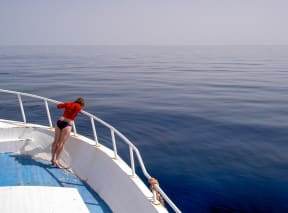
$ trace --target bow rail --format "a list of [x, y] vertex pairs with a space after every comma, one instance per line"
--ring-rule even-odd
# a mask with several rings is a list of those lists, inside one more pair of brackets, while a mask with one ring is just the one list
[[[101, 124], [110, 130], [114, 155], [115, 160], [118, 158], [117, 145], [115, 137], [115, 134], [121, 138], [129, 147], [130, 161], [130, 167], [132, 172], [132, 176], [136, 175], [135, 169], [135, 165], [134, 154], [135, 153], [141, 169], [144, 175], [148, 180], [152, 178], [147, 171], [138, 148], [124, 135], [110, 124], [106, 122], [94, 115], [83, 110], [82, 109], [81, 113], [89, 118], [90, 118], [93, 134], [94, 138], [92, 139], [95, 143], [96, 146], [99, 146], [99, 143], [95, 125], [95, 121]], [[23, 96], [29, 97], [44, 101], [44, 103], [47, 115], [49, 126], [51, 128], [53, 128], [49, 106], [48, 102], [49, 103], [59, 104], [61, 102], [51, 99], [36, 95], [32, 94], [14, 91], [10, 90], [6, 90], [0, 89], [0, 93], [5, 93], [17, 95], [21, 111], [23, 122], [27, 123], [26, 115], [25, 110], [22, 99]], [[171, 200], [165, 193], [157, 183], [155, 187], [166, 202], [176, 213], [182, 213], [179, 209]], [[158, 204], [160, 203], [156, 196], [156, 192], [152, 190], [153, 196], [153, 203]], [[76, 126], [74, 121], [73, 126], [73, 134], [77, 136]]]

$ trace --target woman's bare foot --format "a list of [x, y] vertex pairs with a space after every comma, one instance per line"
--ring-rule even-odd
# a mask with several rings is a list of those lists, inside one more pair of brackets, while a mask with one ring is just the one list
[[57, 160], [51, 160], [51, 163], [57, 167], [59, 168], [63, 168], [62, 167]]
[[55, 166], [59, 168], [62, 168], [58, 161], [55, 160], [54, 163]]

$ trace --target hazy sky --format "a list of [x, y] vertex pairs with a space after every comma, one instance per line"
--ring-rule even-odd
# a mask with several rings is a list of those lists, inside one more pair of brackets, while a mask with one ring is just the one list
[[102, 45], [193, 45], [268, 44], [288, 44], [288, 0], [0, 0], [0, 45]]

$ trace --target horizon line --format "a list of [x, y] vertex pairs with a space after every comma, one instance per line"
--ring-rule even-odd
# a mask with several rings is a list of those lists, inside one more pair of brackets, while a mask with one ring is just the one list
[[151, 47], [178, 46], [188, 46], [186, 47], [193, 46], [288, 46], [288, 44], [0, 44], [0, 47], [6, 47], [21, 46], [25, 47], [26, 46], [45, 46], [49, 47], [62, 46], [73, 46], [77, 47], [83, 46], [87, 47], [89, 46], [93, 47], [94, 46], [108, 46], [106, 47], [113, 46], [120, 46], [118, 47], [125, 46], [139, 46], [146, 47], [144, 46]]

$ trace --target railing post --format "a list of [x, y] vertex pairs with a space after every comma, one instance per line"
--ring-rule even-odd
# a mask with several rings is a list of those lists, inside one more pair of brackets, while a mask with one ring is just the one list
[[28, 122], [26, 121], [26, 117], [24, 109], [23, 104], [21, 97], [21, 95], [19, 94], [17, 94], [20, 106], [23, 120], [24, 123]]
[[112, 143], [113, 143], [113, 147], [115, 158], [116, 160], [118, 157], [117, 152], [117, 148], [115, 139], [115, 135], [113, 129], [110, 129], [111, 133]]
[[46, 110], [49, 124], [50, 128], [53, 128], [52, 121], [51, 122], [51, 117], [48, 104], [47, 100], [44, 100]]
[[93, 117], [90, 117], [92, 127], [93, 131], [94, 138], [95, 142], [95, 146], [99, 146], [99, 143], [96, 131], [96, 129]]
[[134, 158], [133, 149], [131, 145], [129, 145], [130, 157], [131, 165], [132, 175], [134, 178], [135, 174], [135, 167]]
[[76, 126], [75, 125], [75, 120], [73, 123], [73, 132], [74, 136], [77, 136]]

